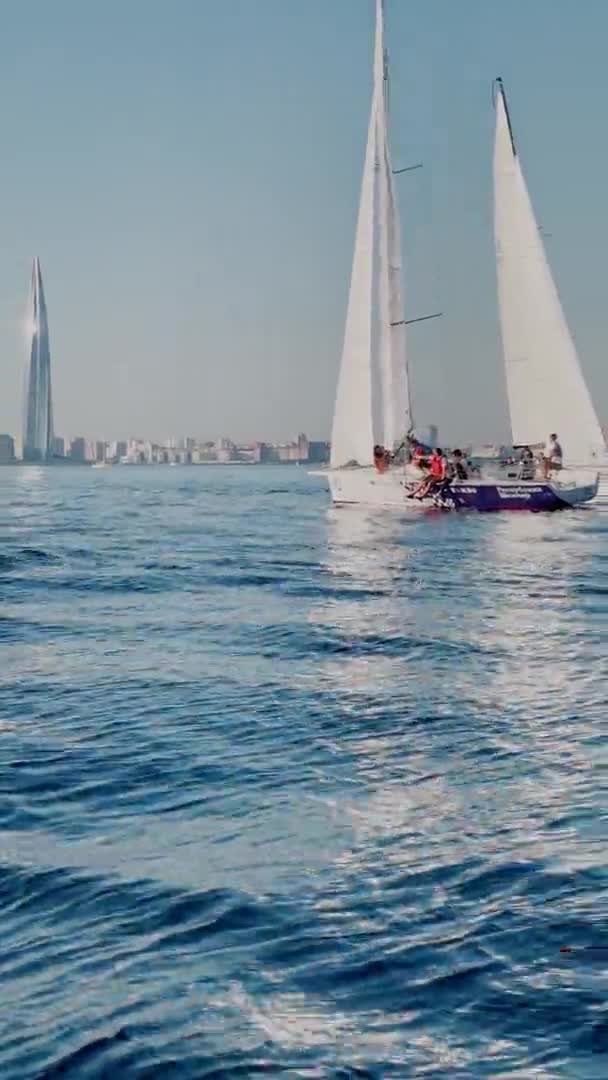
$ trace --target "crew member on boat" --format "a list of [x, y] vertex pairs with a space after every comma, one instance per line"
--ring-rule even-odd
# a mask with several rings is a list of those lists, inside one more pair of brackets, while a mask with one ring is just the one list
[[427, 469], [429, 466], [429, 453], [425, 447], [421, 444], [417, 444], [413, 449], [411, 459], [413, 464], [417, 465], [420, 469]]
[[430, 461], [429, 474], [408, 497], [421, 499], [438, 491], [446, 481], [447, 465], [447, 461], [441, 448], [435, 448], [431, 456]]
[[563, 456], [563, 452], [556, 433], [552, 433], [544, 447], [543, 454], [544, 477], [548, 478], [551, 471], [556, 471], [562, 468]]
[[466, 460], [462, 451], [458, 448], [453, 451], [451, 464], [452, 466], [453, 478], [460, 480], [467, 480], [469, 475], [466, 463]]
[[383, 473], [388, 469], [390, 461], [390, 452], [381, 445], [379, 444], [375, 444], [373, 452], [374, 465], [378, 473]]
[[407, 460], [422, 469], [428, 468], [430, 456], [432, 452], [431, 447], [425, 445], [410, 434], [406, 438], [403, 444], [407, 449]]
[[521, 452], [519, 462], [519, 479], [524, 480], [533, 480], [535, 476], [535, 471], [534, 456], [529, 446], [524, 446]]

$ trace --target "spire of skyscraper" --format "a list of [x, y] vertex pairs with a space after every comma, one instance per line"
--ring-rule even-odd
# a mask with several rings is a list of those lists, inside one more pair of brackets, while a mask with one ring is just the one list
[[52, 455], [53, 435], [53, 422], [49, 340], [47, 314], [39, 260], [36, 256], [33, 263], [32, 279], [27, 331], [29, 347], [28, 367], [26, 378], [23, 442], [23, 460], [32, 461], [48, 460]]

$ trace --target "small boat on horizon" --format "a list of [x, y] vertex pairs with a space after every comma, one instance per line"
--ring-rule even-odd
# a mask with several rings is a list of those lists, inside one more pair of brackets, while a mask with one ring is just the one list
[[[384, 0], [376, 0], [376, 25], [373, 90], [341, 363], [338, 381], [332, 431], [330, 467], [325, 472], [333, 502], [417, 510], [436, 505], [451, 509], [548, 511], [571, 507], [593, 500], [598, 490], [598, 469], [567, 470], [556, 476], [525, 479], [496, 469], [467, 480], [454, 480], [437, 495], [418, 500], [409, 498], [424, 474], [413, 462], [379, 471], [374, 465], [374, 445], [393, 452], [404, 445], [415, 430], [407, 353], [406, 325], [438, 316], [429, 314], [419, 319], [406, 319], [402, 286], [401, 230], [394, 174], [390, 155], [388, 102], [389, 66], [384, 41]], [[543, 443], [553, 429], [559, 431], [560, 414], [549, 423], [542, 437]], [[504, 309], [507, 323], [517, 315], [515, 303], [512, 310]], [[539, 441], [531, 437], [518, 439], [522, 443]], [[505, 101], [501, 82], [499, 98]]]

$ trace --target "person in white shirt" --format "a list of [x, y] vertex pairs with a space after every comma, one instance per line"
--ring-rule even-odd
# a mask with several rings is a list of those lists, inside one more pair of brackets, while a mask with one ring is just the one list
[[543, 455], [544, 474], [546, 479], [552, 470], [556, 470], [561, 469], [563, 456], [562, 449], [557, 434], [552, 433], [549, 438], [544, 448]]

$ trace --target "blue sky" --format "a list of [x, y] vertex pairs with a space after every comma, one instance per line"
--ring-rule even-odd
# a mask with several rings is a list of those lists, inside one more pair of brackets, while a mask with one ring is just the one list
[[[49, 311], [57, 430], [103, 437], [186, 434], [285, 437], [302, 429], [319, 438], [329, 433], [342, 336], [369, 105], [374, 0], [43, 0], [21, 5], [4, 1], [0, 42], [1, 233], [0, 256], [0, 430], [19, 430], [24, 346], [20, 330], [33, 255], [40, 255]], [[443, 309], [444, 319], [412, 328], [410, 340], [416, 411], [422, 423], [437, 419], [447, 439], [490, 438], [506, 435], [505, 394], [497, 327], [491, 208], [492, 78], [503, 74], [522, 160], [566, 311], [601, 418], [608, 423], [608, 308], [606, 182], [608, 171], [608, 65], [608, 5], [599, 0], [385, 0], [391, 65], [394, 167], [423, 160], [425, 169], [400, 179], [409, 316]]]

